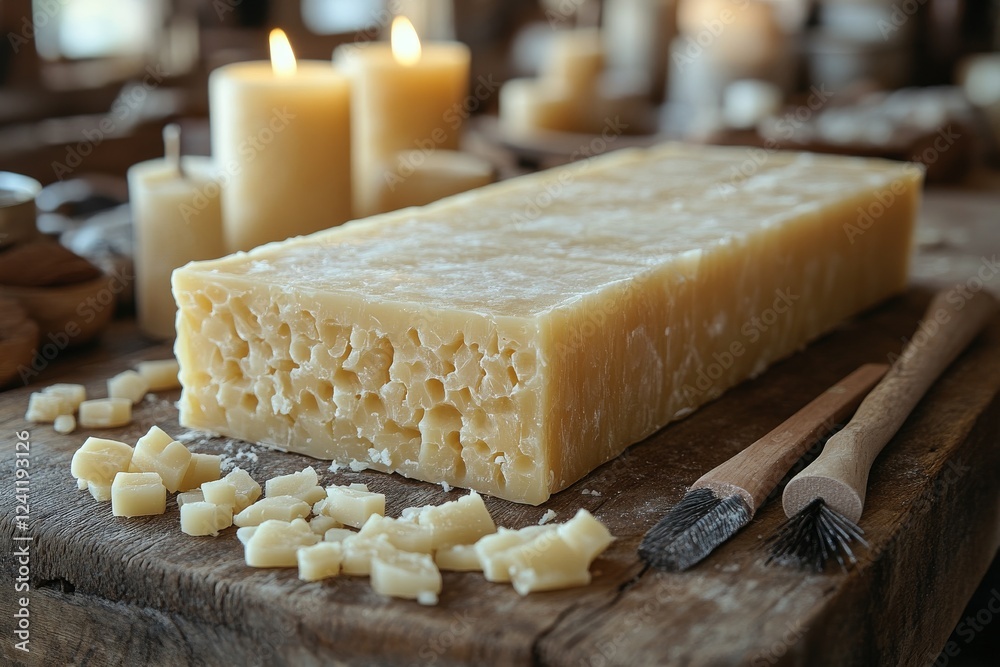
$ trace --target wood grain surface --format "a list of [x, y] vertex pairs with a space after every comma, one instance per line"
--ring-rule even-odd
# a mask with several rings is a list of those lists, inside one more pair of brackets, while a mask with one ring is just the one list
[[[644, 572], [635, 552], [641, 537], [698, 476], [740, 451], [862, 363], [884, 361], [899, 351], [929, 302], [932, 288], [955, 278], [942, 270], [905, 294], [846, 324], [801, 352], [629, 450], [538, 508], [486, 499], [499, 526], [533, 525], [550, 508], [564, 521], [582, 506], [597, 515], [619, 539], [595, 563], [590, 587], [519, 597], [508, 584], [489, 584], [478, 573], [445, 573], [440, 605], [431, 608], [375, 595], [366, 579], [345, 577], [318, 583], [300, 582], [293, 570], [247, 569], [232, 528], [217, 538], [183, 536], [173, 500], [164, 516], [122, 519], [78, 490], [68, 471], [71, 454], [89, 434], [133, 442], [154, 423], [189, 441], [193, 451], [221, 453], [260, 480], [316, 464], [324, 484], [362, 482], [387, 495], [387, 514], [397, 515], [404, 507], [455, 499], [463, 492], [374, 472], [329, 471], [309, 458], [222, 439], [207, 439], [178, 427], [174, 391], [138, 405], [132, 427], [57, 436], [49, 425], [28, 425], [23, 418], [29, 392], [54, 381], [82, 381], [94, 395], [104, 395], [104, 379], [142, 359], [168, 356], [168, 347], [145, 347], [129, 324], [119, 324], [86, 353], [71, 353], [44, 371], [34, 385], [0, 393], [0, 663], [50, 665], [508, 665], [768, 665], [927, 664], [935, 658], [1000, 544], [1000, 322], [994, 322], [933, 386], [873, 466], [866, 510], [860, 522], [871, 544], [856, 570], [819, 575], [763, 566], [763, 544], [784, 518], [779, 501], [766, 504], [747, 528], [688, 573]], [[25, 534], [13, 524], [15, 442], [23, 429], [30, 434], [30, 654], [14, 650], [15, 580], [18, 570], [12, 537]]]

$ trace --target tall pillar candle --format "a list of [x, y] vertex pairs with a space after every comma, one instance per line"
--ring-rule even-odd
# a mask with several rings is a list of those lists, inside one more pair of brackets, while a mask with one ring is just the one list
[[172, 339], [175, 334], [176, 305], [171, 293], [171, 275], [173, 270], [190, 262], [217, 258], [226, 254], [223, 236], [218, 173], [213, 161], [206, 157], [179, 157], [179, 140], [171, 125], [165, 131], [168, 157], [139, 163], [128, 169], [128, 184], [134, 234], [134, 254], [136, 277], [136, 296], [139, 328], [148, 336], [159, 339]]
[[272, 35], [272, 61], [240, 62], [213, 70], [209, 80], [212, 148], [226, 184], [223, 199], [224, 224], [227, 247], [230, 251], [248, 250], [259, 245], [336, 226], [352, 218], [350, 90], [349, 79], [326, 61], [296, 61], [283, 34], [276, 30]]
[[456, 42], [438, 42], [421, 45], [411, 24], [404, 18], [398, 17], [393, 25], [391, 44], [371, 43], [341, 47], [335, 54], [335, 62], [348, 72], [352, 81], [353, 144], [354, 160], [353, 170], [355, 215], [361, 217], [381, 212], [380, 198], [387, 182], [393, 179], [401, 166], [393, 161], [403, 152], [416, 149], [427, 153], [458, 148], [462, 125], [467, 113], [463, 106], [468, 94], [470, 55], [468, 47]]

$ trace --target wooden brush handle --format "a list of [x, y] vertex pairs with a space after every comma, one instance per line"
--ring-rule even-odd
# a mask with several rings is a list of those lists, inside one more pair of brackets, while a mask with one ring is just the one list
[[849, 424], [829, 440], [820, 456], [787, 484], [783, 494], [783, 506], [787, 516], [792, 517], [813, 500], [821, 497], [827, 505], [855, 523], [859, 520], [863, 510], [869, 471], [874, 460], [895, 434], [931, 385], [983, 328], [998, 308], [996, 302], [988, 292], [979, 292], [968, 298], [954, 291], [938, 293], [932, 301], [916, 333], [890, 371], [864, 401]]
[[692, 485], [690, 489], [709, 488], [719, 497], [740, 494], [748, 505], [752, 515], [759, 508], [789, 470], [823, 434], [850, 416], [868, 393], [890, 369], [887, 364], [868, 364], [861, 367], [809, 403], [784, 422], [735, 456], [705, 474]]

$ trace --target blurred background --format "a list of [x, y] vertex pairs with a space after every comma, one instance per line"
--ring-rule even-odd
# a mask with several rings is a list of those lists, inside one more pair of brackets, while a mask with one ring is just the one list
[[[460, 40], [471, 48], [470, 96], [462, 148], [489, 161], [503, 178], [612, 149], [672, 139], [747, 146], [747, 161], [781, 147], [924, 162], [932, 186], [1000, 191], [1000, 52], [1000, 0], [270, 0], [0, 0], [0, 170], [30, 176], [45, 186], [36, 198], [39, 230], [109, 273], [129, 265], [133, 255], [125, 173], [132, 164], [164, 155], [162, 131], [166, 123], [179, 123], [184, 154], [209, 155], [208, 74], [225, 63], [268, 58], [268, 30], [283, 27], [299, 58], [328, 60], [338, 45], [386, 39], [393, 16], [408, 15], [423, 40]], [[954, 655], [941, 654], [935, 665], [993, 664], [1000, 653], [1000, 624], [972, 636], [956, 630]], [[974, 615], [1000, 593], [996, 563], [966, 613]], [[129, 289], [118, 296], [119, 312], [130, 309]], [[922, 244], [947, 243], [944, 237], [920, 240]]]

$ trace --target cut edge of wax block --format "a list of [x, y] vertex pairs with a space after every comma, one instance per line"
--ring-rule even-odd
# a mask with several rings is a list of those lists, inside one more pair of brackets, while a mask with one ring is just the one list
[[845, 320], [905, 288], [923, 170], [914, 165], [878, 160], [773, 152], [741, 172], [748, 159], [745, 149], [668, 146], [629, 150], [493, 185], [419, 208], [398, 211], [216, 260], [189, 264], [173, 274], [173, 289], [179, 308], [176, 350], [183, 388], [179, 411], [184, 426], [436, 483], [444, 483], [519, 502], [539, 504], [633, 444], [791, 354]]

